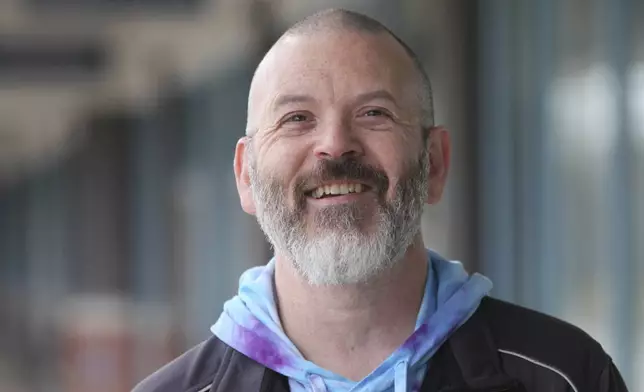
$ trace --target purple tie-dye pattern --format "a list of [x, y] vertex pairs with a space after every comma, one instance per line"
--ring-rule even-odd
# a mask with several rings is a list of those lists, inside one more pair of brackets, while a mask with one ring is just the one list
[[286, 367], [292, 367], [294, 362], [294, 358], [290, 358], [289, 353], [282, 349], [274, 342], [270, 340], [271, 331], [257, 320], [255, 320], [254, 325], [251, 330], [238, 325], [234, 326], [234, 334], [237, 338], [240, 346], [240, 351], [252, 359], [278, 372], [282, 370]]
[[423, 341], [427, 340], [429, 333], [429, 327], [427, 323], [424, 323], [406, 340], [402, 347], [404, 349], [408, 349], [412, 351], [412, 354], [416, 353], [420, 347]]
[[[478, 306], [482, 297], [491, 290], [491, 282], [480, 275], [468, 276], [461, 264], [447, 261], [432, 251], [428, 251], [428, 258], [430, 275], [414, 332], [397, 350], [369, 375], [359, 382], [354, 382], [319, 367], [303, 358], [297, 349], [284, 333], [280, 325], [273, 296], [272, 277], [274, 270], [274, 259], [266, 267], [256, 267], [246, 272], [240, 280], [240, 290], [238, 296], [227, 302], [220, 318], [211, 329], [222, 341], [260, 363], [288, 377], [291, 390], [296, 392], [325, 390], [329, 392], [354, 392], [375, 391], [392, 392], [396, 388], [408, 391], [419, 391], [427, 371], [428, 360], [457, 328], [465, 322]], [[408, 363], [408, 380], [395, 382], [394, 366], [401, 361]], [[312, 374], [326, 387], [321, 389], [310, 382]]]

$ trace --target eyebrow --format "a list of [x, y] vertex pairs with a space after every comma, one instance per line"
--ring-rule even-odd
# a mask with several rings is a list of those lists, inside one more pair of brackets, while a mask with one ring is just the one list
[[[384, 89], [376, 90], [359, 94], [353, 101], [355, 105], [378, 99], [382, 99], [390, 101], [397, 107], [399, 107], [395, 98], [390, 92]], [[272, 108], [275, 111], [282, 106], [294, 103], [301, 103], [314, 102], [315, 100], [312, 96], [308, 95], [290, 94], [279, 95], [273, 103]]]
[[316, 100], [313, 97], [309, 95], [286, 94], [284, 95], [280, 95], [273, 103], [272, 107], [273, 111], [277, 110], [280, 107], [288, 104], [295, 103], [312, 102]]
[[384, 89], [380, 89], [360, 94], [354, 99], [354, 104], [361, 104], [370, 101], [378, 99], [382, 99], [387, 100], [393, 103], [397, 107], [399, 107], [396, 100], [392, 94], [388, 91]]

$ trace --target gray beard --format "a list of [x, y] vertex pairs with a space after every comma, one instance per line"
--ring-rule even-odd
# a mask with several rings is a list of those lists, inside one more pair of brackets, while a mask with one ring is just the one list
[[[289, 259], [298, 273], [311, 285], [341, 285], [366, 283], [393, 266], [402, 258], [420, 230], [420, 222], [428, 190], [428, 172], [429, 154], [424, 150], [419, 159], [413, 163], [406, 174], [396, 186], [393, 201], [381, 201], [373, 216], [367, 216], [364, 207], [356, 203], [328, 206], [313, 215], [312, 227], [307, 229], [304, 201], [293, 208], [289, 208], [285, 188], [277, 177], [258, 174], [251, 157], [249, 174], [258, 223], [273, 247]], [[366, 220], [371, 222], [365, 230], [360, 224]]]

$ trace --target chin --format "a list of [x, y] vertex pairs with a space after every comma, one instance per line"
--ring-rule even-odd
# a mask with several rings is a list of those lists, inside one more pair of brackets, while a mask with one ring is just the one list
[[304, 243], [297, 244], [293, 250], [293, 261], [296, 269], [304, 279], [313, 285], [344, 285], [364, 283], [368, 282], [395, 263], [394, 256], [388, 254], [390, 248], [387, 239], [383, 236], [364, 234], [359, 230], [352, 230], [348, 232], [336, 229], [329, 232], [318, 232], [314, 238]]

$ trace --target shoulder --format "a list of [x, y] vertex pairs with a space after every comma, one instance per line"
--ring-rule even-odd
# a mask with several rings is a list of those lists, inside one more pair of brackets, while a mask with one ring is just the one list
[[541, 349], [548, 353], [547, 348], [556, 347], [560, 349], [564, 346], [574, 345], [578, 350], [569, 351], [570, 354], [583, 353], [587, 355], [603, 357], [605, 354], [600, 344], [589, 335], [581, 329], [567, 322], [540, 312], [487, 296], [481, 303], [481, 309], [485, 314], [487, 322], [498, 344], [503, 343], [507, 349], [526, 349], [530, 352]]
[[230, 348], [214, 336], [194, 347], [158, 370], [139, 383], [131, 392], [199, 392], [203, 390], [207, 390], [221, 365], [230, 354]]
[[488, 297], [482, 301], [480, 309], [484, 315], [505, 370], [519, 376], [548, 378], [567, 385], [573, 391], [591, 389], [598, 381], [603, 372], [612, 367], [612, 361], [599, 343], [581, 329], [569, 323], [545, 314], [496, 299]]

